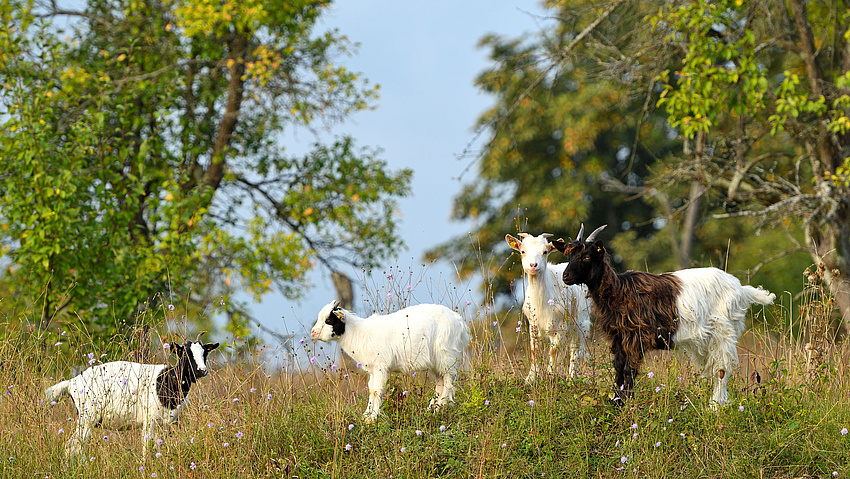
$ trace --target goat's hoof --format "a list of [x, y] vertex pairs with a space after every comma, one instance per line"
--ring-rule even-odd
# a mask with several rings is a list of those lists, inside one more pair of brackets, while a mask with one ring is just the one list
[[370, 415], [364, 415], [363, 418], [363, 422], [368, 425], [373, 424], [376, 422], [377, 418], [376, 416]]
[[624, 407], [625, 403], [624, 399], [619, 396], [615, 394], [613, 394], [609, 396], [609, 402], [613, 405], [619, 408]]

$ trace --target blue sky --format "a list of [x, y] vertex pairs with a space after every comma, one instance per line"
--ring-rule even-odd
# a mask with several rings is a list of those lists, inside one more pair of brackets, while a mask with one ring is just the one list
[[[373, 83], [381, 84], [380, 97], [375, 110], [359, 113], [343, 124], [334, 127], [332, 134], [350, 134], [360, 146], [381, 147], [384, 151], [382, 155], [392, 169], [409, 168], [414, 170], [413, 195], [400, 201], [400, 231], [408, 247], [382, 269], [399, 268], [427, 278], [414, 286], [412, 302], [445, 302], [438, 290], [456, 281], [452, 265], [437, 263], [424, 270], [421, 266], [425, 251], [454, 237], [465, 235], [473, 225], [450, 221], [451, 203], [463, 184], [474, 181], [477, 169], [473, 167], [458, 181], [470, 160], [456, 158], [474, 137], [474, 125], [481, 113], [493, 104], [493, 98], [483, 94], [474, 86], [474, 79], [489, 66], [488, 51], [476, 47], [484, 34], [495, 33], [513, 38], [523, 34], [533, 34], [539, 30], [543, 12], [538, 1], [501, 0], [437, 1], [343, 0], [335, 3], [319, 25], [324, 28], [336, 28], [352, 41], [360, 44], [357, 54], [342, 61], [349, 69], [362, 73]], [[302, 301], [289, 301], [277, 292], [252, 307], [254, 317], [265, 326], [283, 333], [308, 334], [301, 326], [311, 327], [320, 308], [335, 297], [332, 283], [325, 273], [317, 269], [310, 276], [311, 289]], [[355, 313], [365, 314], [358, 300], [364, 295], [364, 287], [355, 282]], [[312, 139], [308, 134], [299, 134], [299, 139], [307, 145]], [[458, 299], [476, 301], [462, 290]], [[356, 278], [360, 271], [343, 271]]]

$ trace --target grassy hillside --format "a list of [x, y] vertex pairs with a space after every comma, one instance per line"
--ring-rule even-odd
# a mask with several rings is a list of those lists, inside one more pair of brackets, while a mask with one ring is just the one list
[[[303, 344], [297, 352], [306, 366], [293, 373], [274, 372], [254, 363], [220, 365], [190, 391], [190, 404], [179, 424], [154, 437], [150, 457], [139, 459], [141, 437], [137, 431], [96, 430], [81, 464], [64, 464], [62, 446], [75, 425], [76, 414], [69, 398], [50, 408], [39, 400], [44, 387], [71, 375], [72, 368], [84, 366], [92, 346], [80, 338], [67, 338], [71, 353], [61, 354], [32, 340], [17, 319], [5, 318], [0, 383], [5, 390], [0, 397], [0, 477], [81, 477], [186, 478], [280, 477], [403, 478], [438, 477], [650, 477], [654, 478], [779, 477], [850, 477], [850, 376], [847, 343], [836, 345], [826, 337], [829, 305], [812, 293], [801, 300], [778, 297], [776, 306], [751, 309], [751, 327], [741, 345], [741, 367], [730, 382], [731, 404], [714, 412], [707, 407], [711, 381], [700, 377], [685, 359], [670, 353], [653, 353], [641, 371], [634, 401], [619, 409], [608, 404], [612, 377], [606, 345], [595, 343], [579, 378], [545, 377], [533, 385], [525, 385], [527, 328], [515, 334], [519, 311], [483, 315], [475, 323], [476, 334], [461, 375], [455, 404], [437, 414], [426, 411], [434, 381], [423, 374], [391, 377], [382, 416], [375, 425], [364, 425], [359, 417], [365, 406], [365, 374], [325, 356], [332, 348]], [[806, 322], [776, 329], [765, 326], [764, 315], [788, 315], [790, 308], [798, 308]], [[130, 359], [130, 353], [111, 352], [98, 361]]]

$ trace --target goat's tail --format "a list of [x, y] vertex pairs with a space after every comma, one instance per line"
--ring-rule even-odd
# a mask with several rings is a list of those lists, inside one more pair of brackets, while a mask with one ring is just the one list
[[56, 401], [64, 395], [69, 394], [69, 389], [70, 381], [66, 380], [58, 383], [46, 389], [44, 393], [46, 403]]
[[753, 287], [748, 285], [744, 285], [743, 288], [750, 302], [751, 303], [755, 303], [763, 305], [768, 305], [772, 304], [775, 298], [775, 294], [768, 292], [770, 291], [765, 290], [760, 287]]

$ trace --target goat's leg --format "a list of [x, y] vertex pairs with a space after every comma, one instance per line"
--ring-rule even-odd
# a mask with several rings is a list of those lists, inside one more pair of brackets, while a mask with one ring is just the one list
[[440, 404], [440, 400], [443, 396], [445, 389], [445, 385], [444, 376], [439, 374], [440, 373], [435, 373], [436, 378], [435, 381], [435, 396], [431, 399], [429, 403], [428, 410], [439, 408]]
[[450, 402], [453, 402], [455, 389], [454, 382], [454, 377], [456, 373], [454, 371], [450, 371], [443, 374], [439, 381], [443, 384], [435, 403], [435, 409], [439, 409]]
[[530, 361], [531, 363], [529, 372], [525, 379], [525, 383], [532, 383], [536, 379], [539, 367], [538, 363], [537, 352], [539, 328], [530, 321], [529, 324], [530, 350]]
[[[549, 362], [547, 370], [548, 374], [555, 374], [555, 368], [557, 361], [557, 359], [561, 344], [562, 336], [560, 332], [554, 331], [549, 334], [550, 343], [549, 356]], [[571, 366], [571, 372], [572, 370], [572, 364]]]
[[627, 363], [627, 359], [625, 354], [616, 342], [612, 347], [612, 352], [614, 353], [613, 364], [615, 371], [615, 386], [618, 388], [612, 401], [618, 405], [623, 405], [623, 395], [625, 387], [625, 367]]
[[74, 432], [66, 443], [65, 448], [66, 457], [70, 458], [74, 458], [81, 454], [85, 449], [88, 440], [92, 433], [93, 425], [97, 423], [97, 418], [89, 415], [80, 415], [78, 418], [76, 427]]
[[380, 409], [383, 401], [383, 395], [388, 376], [386, 371], [381, 369], [375, 369], [371, 374], [368, 382], [369, 398], [366, 410], [363, 414], [364, 420], [368, 424], [374, 423], [380, 413]]
[[714, 388], [710, 407], [714, 409], [727, 403], [728, 399], [727, 385], [728, 381], [728, 375], [725, 369], [719, 369], [713, 378]]

